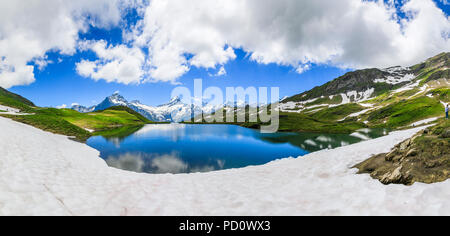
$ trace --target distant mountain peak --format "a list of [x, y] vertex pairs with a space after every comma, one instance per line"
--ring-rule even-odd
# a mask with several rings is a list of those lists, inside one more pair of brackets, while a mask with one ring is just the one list
[[109, 100], [109, 101], [114, 103], [118, 103], [122, 105], [126, 105], [128, 102], [124, 97], [117, 92], [114, 93], [114, 94], [108, 97], [107, 96], [107, 100]]
[[179, 101], [181, 101], [182, 97], [178, 96], [175, 96], [171, 98], [170, 102]]
[[126, 100], [122, 95], [119, 94], [121, 93], [116, 92], [114, 93], [110, 96], [107, 98], [115, 98], [119, 99]]
[[172, 106], [179, 104], [182, 104], [182, 97], [178, 96], [174, 96], [176, 97], [172, 97], [170, 101], [167, 103], [159, 106], [159, 107]]
[[179, 122], [193, 118], [194, 112], [201, 112], [209, 114], [215, 110], [211, 106], [205, 107], [197, 106], [183, 103], [181, 96], [176, 96], [171, 99], [168, 103], [155, 107], [144, 105], [140, 101], [136, 100], [130, 102], [117, 92], [108, 97], [102, 102], [95, 106], [88, 108], [78, 105], [71, 108], [80, 112], [85, 113], [96, 111], [104, 110], [114, 106], [124, 106], [129, 108], [139, 113], [148, 119], [153, 121], [160, 122]]

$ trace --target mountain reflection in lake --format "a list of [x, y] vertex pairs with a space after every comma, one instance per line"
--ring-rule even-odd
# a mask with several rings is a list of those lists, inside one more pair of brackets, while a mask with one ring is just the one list
[[173, 124], [161, 124], [159, 125], [147, 125], [136, 131], [132, 130], [132, 134], [125, 133], [129, 136], [120, 135], [111, 137], [96, 136], [89, 139], [87, 144], [99, 151], [109, 166], [129, 171], [158, 174], [169, 173], [175, 174], [182, 173], [211, 172], [211, 171], [265, 164], [274, 160], [289, 157], [299, 157], [318, 150], [343, 146], [358, 142], [362, 140], [374, 138], [387, 134], [386, 131], [362, 130], [351, 135], [339, 135], [300, 133], [287, 133], [261, 134], [258, 130], [254, 130], [232, 125], [195, 125]]

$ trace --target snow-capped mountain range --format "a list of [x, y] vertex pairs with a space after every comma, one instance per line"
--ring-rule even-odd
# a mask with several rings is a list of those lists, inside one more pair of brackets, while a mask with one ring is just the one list
[[104, 110], [116, 106], [123, 106], [128, 107], [144, 116], [151, 121], [160, 122], [182, 122], [190, 119], [202, 112], [205, 114], [210, 114], [218, 110], [224, 106], [222, 105], [213, 105], [204, 103], [203, 106], [196, 106], [198, 105], [184, 103], [180, 97], [174, 97], [167, 103], [156, 107], [145, 105], [138, 101], [132, 101], [130, 102], [117, 92], [106, 98], [104, 101], [97, 105], [90, 107], [86, 107], [79, 105], [74, 105], [72, 109], [82, 113], [94, 112]]

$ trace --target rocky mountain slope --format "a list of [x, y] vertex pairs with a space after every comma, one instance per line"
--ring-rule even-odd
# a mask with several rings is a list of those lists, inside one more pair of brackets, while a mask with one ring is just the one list
[[443, 53], [417, 65], [405, 68], [401, 67], [393, 67], [385, 69], [372, 69], [360, 70], [348, 73], [330, 82], [306, 92], [299, 94], [283, 100], [278, 107], [281, 112], [303, 114], [314, 117], [321, 112], [331, 116], [336, 108], [350, 105], [359, 107], [352, 114], [330, 120], [336, 122], [341, 122], [353, 120], [364, 124], [369, 127], [381, 127], [398, 128], [410, 125], [421, 120], [443, 115], [443, 104], [450, 102], [449, 98], [450, 78], [449, 74], [450, 62], [450, 53]]
[[[409, 83], [415, 77], [412, 70], [408, 68], [396, 67], [392, 67], [384, 70], [378, 69], [366, 69], [348, 73], [324, 85], [315, 88], [307, 92], [285, 99], [284, 102], [298, 102], [305, 101], [321, 97], [329, 97], [330, 101], [340, 102], [347, 101], [352, 102], [364, 100]], [[335, 99], [334, 97], [339, 97]]]

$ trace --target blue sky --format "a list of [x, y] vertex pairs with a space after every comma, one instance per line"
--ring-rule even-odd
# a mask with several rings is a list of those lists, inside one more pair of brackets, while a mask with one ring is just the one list
[[[207, 41], [199, 40], [197, 35], [195, 47], [186, 44], [185, 56], [189, 69], [175, 78], [165, 79], [153, 79], [151, 74], [147, 74], [148, 67], [141, 68], [145, 74], [134, 83], [127, 84], [118, 79], [112, 82], [102, 78], [94, 79], [90, 76], [82, 75], [77, 71], [77, 64], [84, 60], [96, 62], [100, 57], [92, 50], [81, 50], [77, 48], [73, 53], [63, 53], [57, 48], [44, 51], [40, 57], [49, 63], [41, 70], [34, 66], [34, 83], [12, 86], [10, 90], [28, 98], [40, 106], [57, 106], [77, 103], [90, 106], [98, 103], [117, 90], [129, 100], [140, 100], [143, 104], [158, 105], [167, 102], [173, 89], [180, 84], [192, 88], [194, 79], [203, 78], [203, 86], [234, 87], [280, 87], [280, 97], [295, 95], [325, 83], [356, 68], [384, 66], [384, 61], [378, 60], [368, 44], [363, 46], [363, 50], [349, 46], [350, 39], [336, 40], [336, 42], [344, 41], [341, 51], [322, 54], [323, 44], [330, 42], [319, 35], [317, 40], [319, 45], [315, 45], [313, 36], [304, 35], [305, 30], [298, 33], [292, 32], [292, 28], [287, 27], [288, 32], [279, 32], [289, 34], [286, 38], [307, 43], [309, 47], [303, 47], [304, 44], [287, 43], [272, 50], [265, 51], [258, 43], [263, 40], [236, 37], [224, 38], [220, 49], [233, 48], [234, 56], [228, 56], [210, 61], [201, 60], [200, 66], [195, 66], [191, 58], [204, 52], [196, 51], [199, 46], [207, 45]], [[136, 46], [139, 38], [145, 38], [145, 29], [134, 35], [134, 40], [125, 40], [124, 35], [130, 36], [130, 30], [138, 23], [148, 17], [142, 11], [149, 10], [150, 6], [140, 7], [141, 14], [137, 14], [134, 8], [121, 9], [121, 19], [108, 25], [94, 24], [87, 24], [86, 31], [81, 30], [77, 33], [76, 42], [97, 42], [104, 39], [109, 47], [124, 46], [130, 48], [140, 48], [148, 61], [157, 60], [156, 56], [151, 58], [148, 48], [157, 44], [155, 35], [146, 40], [146, 45]], [[397, 61], [401, 64], [411, 65], [439, 52], [447, 51], [449, 46], [448, 39], [448, 19], [440, 18], [442, 22], [442, 39], [430, 39], [429, 43], [436, 47], [421, 45], [415, 34], [396, 35], [387, 32], [382, 39], [401, 39], [424, 47], [420, 54], [412, 54], [410, 59], [386, 61], [386, 65], [399, 65], [390, 63]], [[442, 1], [435, 1], [437, 7], [448, 18], [449, 6]], [[401, 9], [403, 1], [396, 1], [399, 21], [408, 17]], [[347, 24], [356, 32], [366, 30], [350, 20], [342, 23]], [[396, 49], [400, 52], [407, 51], [402, 48], [394, 48], [386, 52], [380, 52], [381, 59]], [[227, 74], [220, 76], [215, 75], [222, 66]], [[267, 45], [278, 45], [279, 41], [288, 42], [275, 37], [273, 43]], [[186, 39], [168, 39], [175, 43], [186, 42]], [[363, 38], [359, 40], [370, 42], [372, 32], [368, 32], [367, 39]], [[423, 13], [422, 22], [433, 18]], [[169, 28], [177, 24], [170, 22], [162, 26]], [[308, 68], [300, 74], [296, 69], [300, 68]], [[214, 67], [208, 69], [207, 63], [213, 63]], [[34, 65], [34, 61], [28, 61], [26, 65]], [[387, 48], [382, 45], [372, 45], [374, 47]], [[374, 60], [365, 59], [373, 54]], [[271, 34], [261, 30], [261, 35]], [[348, 33], [344, 24], [342, 31]], [[348, 34], [349, 39], [357, 36]], [[196, 31], [196, 26], [192, 26], [192, 31]], [[216, 31], [206, 31], [214, 35]], [[298, 51], [298, 55], [289, 53]], [[160, 51], [151, 51], [156, 55]], [[174, 70], [180, 67], [174, 64]], [[297, 20], [294, 14], [292, 21]], [[150, 66], [157, 68], [156, 63]], [[222, 36], [232, 31], [226, 31]], [[215, 56], [225, 54], [221, 52]], [[362, 57], [365, 61], [360, 63]], [[340, 35], [339, 31], [334, 33]]]
[[[109, 83], [105, 81], [96, 81], [82, 77], [76, 73], [75, 63], [80, 61], [84, 55], [66, 56], [61, 56], [57, 53], [49, 54], [49, 60], [56, 61], [62, 59], [61, 63], [50, 64], [42, 72], [35, 68], [36, 82], [30, 85], [14, 87], [10, 90], [28, 98], [40, 106], [58, 106], [62, 104], [68, 104], [77, 103], [85, 105], [92, 105], [100, 103], [104, 98], [117, 91], [129, 100], [138, 100], [145, 104], [152, 105], [159, 105], [169, 101], [172, 90], [179, 85], [161, 82], [155, 83], [147, 83], [136, 85], [126, 85], [118, 83]], [[210, 74], [217, 72], [213, 70], [207, 70], [194, 68], [178, 80], [181, 84], [193, 90], [193, 79], [203, 78], [203, 87], [216, 86], [221, 88], [241, 86], [245, 88], [252, 86], [259, 87], [280, 87], [280, 97], [296, 94], [327, 82], [345, 73], [347, 70], [329, 66], [315, 66], [310, 70], [302, 74], [298, 74], [290, 67], [273, 64], [267, 65], [262, 65], [245, 58], [246, 53], [241, 50], [237, 50], [237, 59], [226, 64], [227, 75], [218, 77]]]

